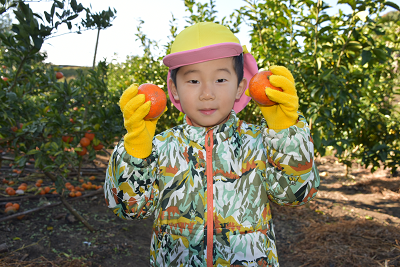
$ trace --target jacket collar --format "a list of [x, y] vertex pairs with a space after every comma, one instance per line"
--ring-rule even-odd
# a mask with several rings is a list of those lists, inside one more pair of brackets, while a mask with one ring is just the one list
[[204, 143], [207, 132], [213, 129], [213, 134], [214, 138], [221, 138], [224, 140], [232, 136], [236, 129], [239, 121], [234, 110], [231, 110], [229, 118], [225, 123], [211, 127], [212, 128], [198, 127], [192, 126], [190, 121], [185, 114], [183, 128], [183, 133], [186, 137], [192, 141], [203, 144]]

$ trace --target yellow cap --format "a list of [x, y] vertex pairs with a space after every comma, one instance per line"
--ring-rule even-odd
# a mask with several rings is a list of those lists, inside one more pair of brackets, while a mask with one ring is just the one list
[[236, 36], [225, 26], [218, 24], [210, 22], [201, 22], [188, 27], [178, 34], [175, 40], [172, 45], [171, 50], [171, 54], [174, 53], [197, 49], [207, 46], [224, 43], [236, 43], [240, 44], [240, 42]]

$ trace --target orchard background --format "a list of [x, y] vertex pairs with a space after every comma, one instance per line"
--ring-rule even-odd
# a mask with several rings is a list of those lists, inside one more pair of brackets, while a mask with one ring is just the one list
[[[144, 51], [143, 55], [129, 57], [122, 63], [103, 60], [96, 64], [98, 37], [102, 30], [110, 27], [119, 14], [112, 8], [96, 13], [74, 0], [54, 1], [50, 10], [46, 10], [43, 17], [33, 12], [28, 1], [0, 0], [0, 60], [1, 70], [0, 91], [0, 146], [3, 163], [11, 167], [4, 172], [4, 189], [11, 187], [15, 191], [30, 174], [26, 169], [30, 164], [50, 181], [48, 193], [41, 185], [27, 185], [22, 195], [44, 195], [55, 192], [67, 209], [91, 231], [96, 231], [67, 201], [78, 192], [82, 195], [83, 184], [88, 185], [88, 177], [82, 176], [82, 167], [91, 165], [97, 157], [108, 157], [115, 144], [125, 133], [122, 116], [118, 104], [119, 97], [126, 88], [133, 83], [155, 83], [166, 91], [167, 68], [162, 64], [162, 59], [170, 50], [171, 42], [161, 44], [148, 38], [142, 29], [143, 21], [138, 24], [135, 34]], [[346, 167], [345, 178], [351, 171], [351, 167], [355, 164], [373, 172], [386, 167], [392, 176], [396, 176], [400, 161], [400, 116], [399, 95], [400, 25], [399, 8], [396, 3], [382, 0], [341, 0], [337, 1], [351, 7], [351, 12], [328, 15], [325, 10], [329, 7], [323, 0], [283, 1], [274, 0], [260, 1], [244, 0], [241, 8], [218, 22], [214, 0], [204, 4], [191, 0], [184, 0], [187, 15], [185, 25], [178, 25], [173, 15], [170, 22], [170, 41], [185, 27], [200, 21], [211, 21], [225, 25], [236, 34], [244, 24], [251, 26], [250, 39], [252, 51], [260, 70], [267, 70], [270, 65], [285, 65], [294, 75], [300, 100], [300, 108], [309, 121], [317, 156], [333, 156]], [[92, 67], [70, 68], [45, 63], [46, 54], [42, 52], [42, 45], [53, 37], [61, 25], [66, 25], [72, 34], [90, 29], [97, 29], [97, 38]], [[158, 122], [157, 133], [182, 123], [183, 115], [169, 103], [168, 110]], [[257, 124], [263, 118], [255, 103], [251, 102], [239, 115], [240, 119]], [[4, 215], [17, 215], [19, 211], [15, 209]], [[384, 12], [388, 6], [397, 11]], [[13, 25], [9, 16], [10, 12], [15, 18]], [[96, 188], [101, 193], [101, 180]], [[5, 198], [11, 194], [3, 190]]]

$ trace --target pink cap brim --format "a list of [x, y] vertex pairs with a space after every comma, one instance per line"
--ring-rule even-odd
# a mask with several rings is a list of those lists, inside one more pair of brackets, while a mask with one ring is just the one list
[[[176, 101], [173, 96], [170, 89], [169, 84], [171, 70], [185, 65], [194, 64], [217, 59], [228, 57], [236, 56], [242, 53], [243, 49], [241, 45], [236, 43], [224, 43], [204, 47], [197, 49], [175, 53], [166, 56], [163, 60], [164, 64], [169, 67], [167, 82], [168, 92], [170, 100], [179, 111], [184, 112], [179, 101]], [[249, 53], [243, 53], [244, 63], [244, 77], [247, 80], [246, 89], [250, 80], [258, 71], [258, 67], [255, 58]], [[238, 114], [247, 104], [252, 99], [243, 93], [240, 99], [236, 100], [233, 107], [234, 111]]]

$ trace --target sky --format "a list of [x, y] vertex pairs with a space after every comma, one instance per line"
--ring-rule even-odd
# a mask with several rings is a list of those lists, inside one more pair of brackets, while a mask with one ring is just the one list
[[[158, 41], [159, 45], [165, 45], [168, 41], [170, 22], [173, 14], [176, 19], [175, 24], [178, 25], [178, 32], [184, 29], [187, 24], [184, 19], [190, 13], [185, 11], [184, 0], [117, 0], [113, 1], [99, 0], [94, 1], [84, 0], [77, 0], [85, 7], [91, 5], [93, 12], [100, 12], [106, 10], [110, 7], [117, 9], [116, 19], [111, 23], [114, 25], [100, 32], [98, 49], [96, 61], [102, 60], [123, 62], [127, 56], [137, 55], [141, 55], [143, 51], [136, 36], [139, 20], [143, 20], [142, 31], [152, 40]], [[42, 50], [47, 52], [48, 57], [45, 61], [58, 65], [92, 66], [97, 32], [96, 30], [85, 31], [81, 34], [71, 33], [48, 39], [43, 45]], [[218, 20], [225, 16], [229, 16], [234, 10], [246, 5], [245, 0], [215, 0]], [[250, 48], [249, 26], [243, 24], [240, 28], [240, 32], [236, 35], [242, 44]], [[340, 8], [347, 13], [352, 10], [345, 4], [337, 4], [337, 0], [326, 0], [324, 1], [333, 7], [327, 10], [329, 14], [336, 14]], [[51, 7], [52, 1], [50, 2], [31, 2], [30, 5], [34, 12], [41, 14], [45, 11], [49, 12]], [[65, 28], [60, 29], [56, 36], [69, 31]], [[390, 0], [398, 5], [400, 5], [400, 0]], [[209, 0], [201, 0], [196, 2], [206, 3]]]

